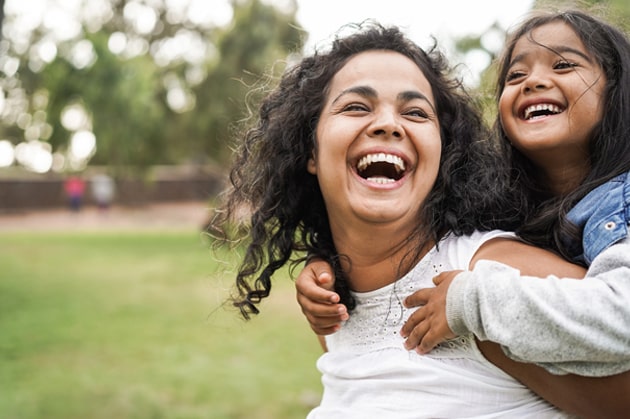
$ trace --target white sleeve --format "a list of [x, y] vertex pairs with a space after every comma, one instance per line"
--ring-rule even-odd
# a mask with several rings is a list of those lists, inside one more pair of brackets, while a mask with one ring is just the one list
[[554, 374], [571, 373], [588, 376], [606, 376], [630, 370], [630, 239], [626, 238], [607, 249], [597, 256], [590, 267], [584, 280], [579, 280], [550, 276], [544, 279], [535, 277], [521, 276], [518, 270], [497, 262], [479, 261], [473, 270], [459, 274], [451, 284], [447, 297], [447, 318], [452, 330], [459, 334], [471, 332], [482, 340], [488, 340], [501, 344], [507, 356], [515, 360], [538, 364]]

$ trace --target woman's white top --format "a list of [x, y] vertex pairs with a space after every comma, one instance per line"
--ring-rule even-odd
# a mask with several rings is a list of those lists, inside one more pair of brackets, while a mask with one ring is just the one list
[[495, 231], [459, 237], [448, 235], [435, 247], [404, 277], [392, 284], [371, 292], [353, 293], [357, 303], [355, 309], [339, 331], [326, 337], [328, 351], [319, 358], [317, 366], [321, 372], [324, 391], [320, 406], [310, 412], [308, 419], [362, 418], [562, 418], [569, 417], [546, 402], [524, 386], [485, 359], [477, 347], [472, 335], [460, 337], [442, 344], [425, 356], [406, 350], [399, 332], [402, 325], [415, 309], [405, 309], [401, 303], [404, 298], [418, 289], [434, 286], [431, 279], [438, 273], [446, 270], [467, 269], [474, 254], [485, 241], [497, 237], [514, 237], [511, 233]]

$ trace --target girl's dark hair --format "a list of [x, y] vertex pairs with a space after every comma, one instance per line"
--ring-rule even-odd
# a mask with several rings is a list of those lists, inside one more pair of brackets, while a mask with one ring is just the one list
[[576, 189], [563, 196], [554, 196], [536, 177], [539, 171], [529, 159], [511, 145], [498, 118], [495, 127], [504, 151], [511, 162], [513, 175], [517, 188], [523, 192], [528, 206], [526, 213], [531, 215], [517, 232], [527, 241], [559, 252], [566, 257], [574, 256], [561, 243], [574, 242], [581, 243], [581, 231], [565, 219], [568, 211], [591, 190], [612, 178], [630, 169], [630, 42], [624, 33], [610, 25], [582, 11], [573, 10], [551, 13], [541, 12], [529, 18], [513, 33], [507, 43], [503, 56], [500, 61], [496, 97], [498, 102], [504, 88], [512, 53], [518, 40], [525, 36], [531, 37], [532, 29], [554, 22], [564, 22], [574, 30], [586, 48], [595, 58], [604, 72], [606, 83], [602, 96], [603, 104], [603, 118], [595, 129], [589, 144], [591, 170]]
[[512, 230], [521, 222], [518, 203], [511, 199], [504, 186], [508, 184], [507, 167], [496, 151], [491, 149], [489, 136], [479, 115], [458, 79], [453, 77], [445, 59], [435, 45], [427, 52], [405, 37], [399, 29], [369, 22], [353, 26], [355, 33], [335, 39], [330, 49], [304, 58], [281, 77], [279, 85], [263, 99], [255, 125], [247, 131], [241, 139], [230, 175], [231, 188], [224, 195], [225, 200], [211, 227], [223, 234], [221, 243], [230, 240], [230, 223], [245, 213], [251, 214], [247, 232], [248, 245], [236, 279], [238, 295], [233, 300], [245, 318], [258, 312], [257, 304], [270, 293], [272, 274], [289, 261], [295, 250], [302, 256], [293, 260], [294, 264], [301, 262], [306, 254], [323, 258], [331, 263], [336, 273], [335, 287], [343, 302], [352, 310], [353, 302], [339, 266], [339, 258], [332, 239], [325, 206], [316, 176], [307, 173], [307, 162], [316, 147], [316, 128], [332, 78], [355, 54], [372, 50], [388, 50], [400, 53], [414, 61], [431, 85], [441, 126], [442, 159], [437, 180], [418, 217], [417, 229], [408, 239], [417, 251], [410, 258], [417, 259], [422, 245], [432, 240], [436, 242], [447, 231], [466, 235], [477, 229], [486, 230], [499, 227]]

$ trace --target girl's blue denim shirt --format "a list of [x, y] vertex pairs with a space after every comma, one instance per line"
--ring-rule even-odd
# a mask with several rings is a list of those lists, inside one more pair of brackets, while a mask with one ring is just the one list
[[630, 171], [614, 178], [594, 189], [581, 200], [576, 205], [568, 214], [568, 219], [583, 231], [582, 248], [582, 254], [577, 255], [573, 260], [584, 262], [589, 266], [595, 257], [604, 250], [618, 241], [628, 236], [628, 229], [630, 222]]

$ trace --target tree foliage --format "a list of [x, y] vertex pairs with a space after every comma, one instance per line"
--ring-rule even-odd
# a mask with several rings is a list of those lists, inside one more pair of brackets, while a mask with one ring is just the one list
[[[236, 6], [232, 25], [219, 31], [216, 42], [217, 56], [214, 62], [209, 63], [208, 76], [195, 90], [197, 101], [196, 112], [183, 115], [178, 123], [189, 128], [187, 132], [190, 136], [186, 141], [190, 150], [200, 159], [208, 158], [216, 162], [225, 162], [230, 156], [230, 131], [232, 124], [248, 116], [244, 98], [251, 92], [254, 85], [272, 73], [274, 63], [286, 60], [289, 55], [300, 51], [303, 43], [303, 32], [298, 28], [293, 14], [280, 13], [272, 7], [255, 0]], [[283, 70], [281, 64], [276, 70]]]
[[[229, 158], [229, 126], [244, 115], [245, 96], [250, 85], [267, 71], [270, 63], [284, 59], [302, 47], [302, 33], [295, 20], [296, 4], [284, 12], [259, 0], [230, 0], [234, 19], [225, 26], [188, 20], [174, 22], [166, 1], [141, 2], [136, 0], [101, 0], [109, 9], [105, 19], [97, 25], [81, 19], [82, 30], [78, 36], [55, 41], [56, 54], [50, 62], [37, 58], [37, 50], [52, 39], [45, 27], [37, 27], [28, 34], [27, 48], [9, 36], [0, 46], [4, 54], [0, 70], [8, 68], [8, 60], [19, 61], [19, 70], [0, 79], [0, 85], [7, 98], [0, 122], [0, 135], [16, 144], [36, 140], [49, 146], [54, 153], [68, 153], [73, 132], [62, 123], [63, 111], [74, 105], [84, 109], [88, 117], [87, 127], [96, 137], [96, 152], [90, 156], [90, 163], [121, 168], [143, 169], [150, 165], [210, 160], [221, 164]], [[142, 32], [129, 21], [128, 15], [133, 7], [148, 10], [158, 21], [150, 31]], [[197, 57], [173, 56], [167, 59], [160, 57], [160, 49], [177, 38], [186, 40]], [[112, 52], [111, 41], [117, 36], [136, 48], [136, 53]], [[95, 59], [79, 66], [72, 57], [78, 48], [87, 46]], [[5, 23], [14, 28], [19, 22], [18, 17], [7, 14]], [[84, 0], [84, 11], [91, 6]]]

